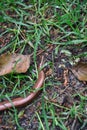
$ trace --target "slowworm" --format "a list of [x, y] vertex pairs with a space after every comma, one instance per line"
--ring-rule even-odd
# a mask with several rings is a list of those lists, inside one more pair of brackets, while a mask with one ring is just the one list
[[11, 102], [7, 100], [8, 101], [4, 101], [0, 103], [0, 111], [1, 111], [11, 108], [13, 106], [17, 107], [24, 106], [26, 104], [30, 103], [36, 96], [40, 90], [41, 86], [42, 87], [45, 77], [44, 71], [42, 70], [40, 70], [43, 63], [43, 57], [41, 61], [41, 62], [38, 68], [38, 78], [34, 86], [33, 85], [33, 89], [35, 89], [35, 91], [30, 93], [27, 97], [24, 98], [20, 97], [16, 98], [12, 100], [11, 101]]

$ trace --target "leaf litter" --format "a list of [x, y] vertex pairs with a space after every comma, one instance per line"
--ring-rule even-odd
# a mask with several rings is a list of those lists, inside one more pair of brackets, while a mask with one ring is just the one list
[[30, 55], [26, 55], [15, 53], [13, 54], [5, 53], [1, 55], [0, 58], [0, 76], [5, 75], [11, 73], [25, 73], [28, 69], [30, 65]]

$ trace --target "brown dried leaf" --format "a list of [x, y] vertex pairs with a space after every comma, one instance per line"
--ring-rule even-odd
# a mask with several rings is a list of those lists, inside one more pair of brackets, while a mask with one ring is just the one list
[[87, 63], [81, 62], [80, 61], [77, 65], [73, 66], [73, 68], [71, 70], [76, 77], [81, 81], [87, 81]]
[[50, 67], [49, 69], [46, 73], [45, 75], [48, 76], [52, 75], [53, 71]]
[[2, 54], [0, 57], [0, 75], [3, 75], [14, 72], [15, 73], [25, 73], [29, 67], [30, 65], [30, 55], [26, 55], [18, 54], [14, 53], [16, 54], [10, 54], [4, 53], [6, 54]]

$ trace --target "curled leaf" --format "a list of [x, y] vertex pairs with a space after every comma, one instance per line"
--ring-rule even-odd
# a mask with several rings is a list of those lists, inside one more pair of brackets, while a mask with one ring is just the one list
[[81, 62], [80, 61], [77, 65], [73, 66], [73, 68], [71, 70], [75, 76], [76, 76], [78, 80], [83, 81], [87, 81], [87, 63]]
[[6, 54], [2, 54], [0, 57], [0, 75], [3, 75], [14, 72], [15, 73], [25, 73], [29, 67], [30, 65], [30, 55], [26, 55], [18, 54], [14, 53], [16, 54], [10, 54], [4, 53]]

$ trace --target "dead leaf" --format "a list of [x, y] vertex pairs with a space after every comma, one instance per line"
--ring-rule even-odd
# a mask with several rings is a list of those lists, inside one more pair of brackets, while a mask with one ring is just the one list
[[50, 67], [49, 69], [46, 73], [45, 75], [48, 76], [52, 75], [53, 71]]
[[73, 66], [73, 68], [71, 70], [75, 76], [76, 76], [78, 80], [83, 81], [87, 81], [87, 63], [81, 62], [80, 61], [77, 65]]
[[29, 67], [30, 65], [30, 55], [25, 55], [19, 54], [13, 53], [15, 54], [10, 54], [4, 53], [6, 54], [2, 54], [0, 57], [0, 75], [3, 75], [8, 74], [13, 72], [16, 73], [25, 73]]

